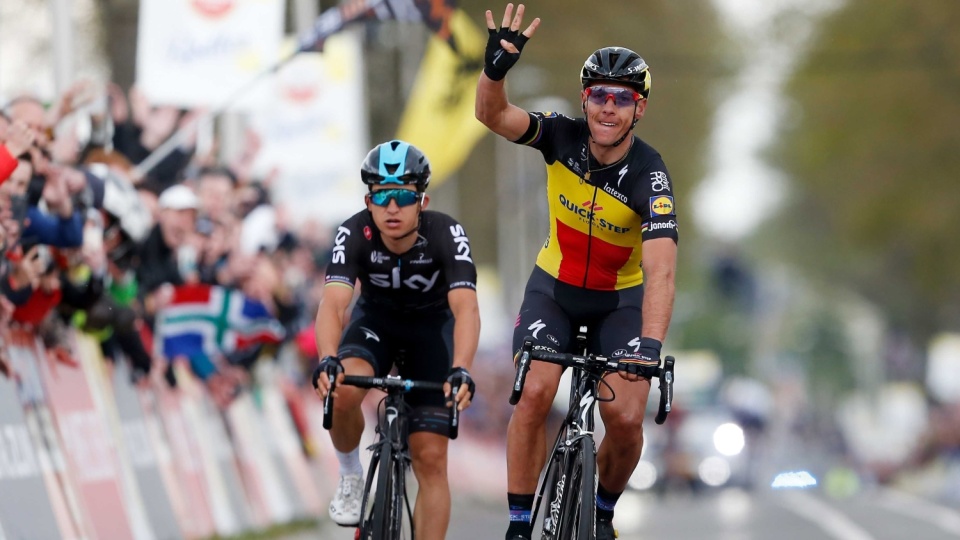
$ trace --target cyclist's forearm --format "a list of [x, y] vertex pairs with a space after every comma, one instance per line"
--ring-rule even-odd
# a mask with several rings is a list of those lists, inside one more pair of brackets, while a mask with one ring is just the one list
[[511, 141], [515, 141], [522, 136], [529, 126], [530, 120], [527, 112], [509, 102], [504, 86], [504, 81], [492, 81], [485, 75], [481, 75], [478, 83], [475, 110], [476, 118], [493, 132]]
[[455, 318], [453, 334], [454, 349], [453, 360], [453, 367], [462, 367], [468, 370], [472, 367], [473, 360], [477, 351], [480, 331], [480, 319], [478, 306], [460, 308], [455, 314]]
[[347, 317], [347, 311], [349, 304], [344, 305], [332, 294], [328, 294], [325, 290], [325, 294], [319, 305], [315, 323], [315, 336], [318, 349], [318, 354], [320, 358], [327, 356], [335, 356], [338, 351], [340, 339]]
[[510, 104], [506, 93], [504, 80], [498, 81], [494, 81], [490, 79], [485, 74], [481, 74], [478, 81], [475, 108], [475, 114], [477, 119], [487, 126], [492, 128], [502, 116]]
[[674, 284], [677, 256], [677, 244], [675, 240], [670, 238], [655, 238], [643, 242], [644, 299], [642, 309], [642, 321], [641, 337], [653, 338], [661, 342], [665, 340], [673, 309], [675, 290]]

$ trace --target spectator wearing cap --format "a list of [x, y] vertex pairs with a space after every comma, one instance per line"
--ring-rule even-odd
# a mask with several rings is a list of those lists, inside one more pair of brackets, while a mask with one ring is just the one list
[[181, 285], [185, 282], [183, 271], [193, 261], [185, 260], [190, 257], [182, 248], [190, 245], [196, 226], [197, 211], [199, 207], [199, 200], [191, 189], [183, 185], [175, 185], [163, 191], [158, 199], [158, 221], [138, 250], [134, 266], [141, 293], [145, 296], [151, 295], [163, 284]]

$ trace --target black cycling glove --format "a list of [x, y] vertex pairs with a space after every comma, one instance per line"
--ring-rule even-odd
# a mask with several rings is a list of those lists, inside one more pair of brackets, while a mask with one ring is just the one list
[[320, 361], [313, 374], [312, 379], [312, 383], [315, 389], [319, 389], [319, 380], [321, 373], [327, 373], [329, 379], [333, 384], [337, 375], [343, 372], [343, 368], [339, 358], [335, 356], [326, 356]]
[[453, 401], [455, 398], [453, 391], [458, 387], [466, 384], [470, 399], [472, 400], [475, 392], [476, 386], [468, 370], [462, 367], [452, 367], [445, 381], [451, 385], [451, 395], [449, 401]]
[[[489, 36], [485, 51], [484, 73], [492, 80], [497, 81], [501, 80], [506, 76], [507, 72], [518, 60], [525, 44], [529, 38], [516, 30], [512, 30], [508, 27], [502, 27], [498, 30], [488, 28]], [[505, 40], [515, 45], [518, 52], [510, 53], [501, 46], [501, 40]]]
[[630, 357], [621, 358], [618, 363], [618, 370], [631, 374], [648, 378], [656, 374], [650, 372], [660, 366], [660, 354], [662, 346], [661, 342], [652, 338], [642, 337], [636, 354]]

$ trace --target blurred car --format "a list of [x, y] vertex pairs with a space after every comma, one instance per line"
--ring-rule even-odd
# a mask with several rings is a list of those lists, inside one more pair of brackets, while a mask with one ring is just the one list
[[721, 406], [711, 406], [683, 411], [676, 410], [669, 418], [663, 429], [645, 429], [645, 444], [641, 460], [629, 482], [629, 488], [636, 490], [647, 490], [652, 489], [662, 492], [677, 489], [691, 490], [697, 492], [710, 488], [734, 486], [749, 488], [751, 484], [750, 450], [747, 443], [747, 435], [732, 413]]

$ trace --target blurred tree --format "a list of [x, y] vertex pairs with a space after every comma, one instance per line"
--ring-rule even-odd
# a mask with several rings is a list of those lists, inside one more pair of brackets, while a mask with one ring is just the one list
[[939, 328], [960, 324], [955, 310], [960, 296], [960, 250], [954, 249], [960, 220], [955, 203], [960, 197], [960, 132], [955, 125], [960, 112], [960, 3], [953, 0], [931, 0], [926, 2], [851, 0], [825, 24], [812, 52], [787, 89], [796, 103], [795, 113], [772, 157], [795, 179], [792, 203], [764, 233], [768, 249], [813, 276], [858, 291], [881, 307], [893, 324], [906, 329], [919, 344]]

